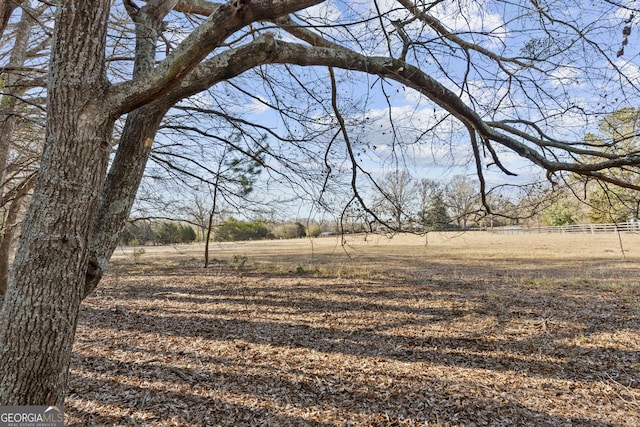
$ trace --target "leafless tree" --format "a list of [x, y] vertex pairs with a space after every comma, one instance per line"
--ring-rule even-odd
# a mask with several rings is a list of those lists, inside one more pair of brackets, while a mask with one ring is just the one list
[[41, 7], [22, 14], [12, 31], [13, 43], [6, 53], [8, 57], [7, 65], [0, 74], [0, 133], [2, 140], [0, 147], [0, 210], [3, 215], [0, 243], [0, 297], [5, 293], [8, 278], [10, 254], [15, 234], [19, 227], [20, 212], [34, 183], [38, 160], [41, 152], [43, 130], [39, 119], [41, 108], [37, 99], [41, 92], [33, 90], [43, 72], [33, 65], [33, 57], [39, 53], [40, 40], [32, 36], [32, 30], [46, 8]]
[[467, 224], [469, 217], [481, 209], [480, 199], [478, 189], [478, 185], [469, 178], [462, 175], [456, 175], [446, 184], [444, 192], [445, 203], [451, 212], [452, 217], [457, 223], [460, 228], [467, 229]]
[[386, 174], [376, 187], [379, 193], [374, 203], [375, 209], [383, 217], [388, 215], [390, 219], [389, 222], [395, 230], [402, 230], [404, 225], [407, 225], [411, 220], [415, 211], [414, 205], [416, 201], [417, 191], [414, 180], [407, 170], [397, 169]]

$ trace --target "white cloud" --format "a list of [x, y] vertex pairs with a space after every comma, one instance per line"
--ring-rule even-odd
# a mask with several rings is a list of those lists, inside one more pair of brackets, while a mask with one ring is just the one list
[[551, 79], [551, 84], [556, 87], [577, 87], [581, 86], [581, 80], [582, 74], [581, 70], [575, 68], [571, 68], [563, 67], [555, 70], [550, 73]]
[[[489, 11], [489, 5], [487, 1], [476, 1], [472, 2], [462, 1], [452, 1], [448, 2], [444, 2], [434, 8], [432, 13], [439, 21], [451, 31], [455, 33], [463, 33], [465, 38], [471, 37], [472, 41], [480, 44], [487, 48], [498, 46], [506, 39], [508, 32], [504, 21], [501, 15]], [[488, 38], [486, 34], [492, 35]]]
[[250, 112], [256, 114], [260, 114], [265, 112], [269, 110], [270, 108], [267, 104], [258, 99], [253, 98], [251, 103], [247, 104], [244, 105], [242, 109], [245, 111]]
[[342, 13], [334, 1], [326, 1], [308, 8], [298, 13], [298, 15], [308, 20], [313, 22], [325, 24], [332, 21], [334, 23], [340, 21]]
[[640, 67], [638, 64], [625, 60], [619, 59], [615, 61], [615, 64], [625, 77], [630, 80], [634, 84], [640, 84]]

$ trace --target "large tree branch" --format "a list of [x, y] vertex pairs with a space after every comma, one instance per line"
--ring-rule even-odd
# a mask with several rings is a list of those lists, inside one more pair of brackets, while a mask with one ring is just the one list
[[[501, 132], [486, 122], [470, 107], [464, 103], [460, 97], [433, 78], [417, 68], [405, 62], [384, 57], [370, 57], [345, 49], [328, 49], [289, 43], [273, 40], [274, 47], [270, 51], [269, 57], [265, 62], [285, 62], [304, 66], [321, 65], [365, 72], [394, 80], [416, 90], [427, 97], [433, 102], [450, 113], [463, 123], [474, 128], [482, 138], [496, 142], [513, 151], [537, 165], [551, 172], [566, 171], [591, 175], [595, 172], [613, 168], [640, 165], [640, 156], [636, 155], [619, 156], [589, 163], [567, 162], [547, 159], [543, 154], [515, 137], [522, 137], [521, 133], [514, 130], [513, 134]], [[530, 137], [526, 139], [542, 147], [554, 148], [566, 152], [575, 152], [579, 151], [569, 143], [551, 142]], [[509, 127], [502, 126], [502, 130], [510, 131]], [[618, 181], [619, 186], [625, 184]]]
[[200, 15], [207, 16], [211, 15], [221, 4], [202, 0], [180, 0], [174, 8], [174, 10], [187, 14], [196, 14]]
[[488, 125], [496, 129], [501, 129], [509, 133], [531, 142], [541, 147], [554, 148], [579, 155], [583, 155], [611, 159], [619, 157], [618, 155], [600, 150], [594, 150], [577, 146], [573, 143], [565, 142], [548, 137], [537, 124], [529, 121], [521, 120], [510, 122], [517, 123], [531, 127], [537, 131], [541, 138], [537, 138], [528, 133], [508, 124], [504, 121], [494, 122], [496, 121], [487, 122]]
[[[204, 0], [177, 0], [172, 8], [176, 11], [187, 14], [192, 14], [204, 16], [208, 16], [214, 13], [222, 4], [208, 1]], [[144, 0], [148, 3], [152, 3], [152, 0]], [[125, 3], [129, 1], [131, 0], [125, 0]]]
[[299, 25], [293, 21], [293, 19], [289, 16], [283, 16], [274, 21], [275, 24], [295, 37], [310, 44], [310, 45], [318, 47], [343, 49], [343, 46], [342, 46], [328, 40], [317, 33]]
[[167, 58], [159, 63], [154, 69], [134, 80], [115, 85], [107, 89], [105, 106], [115, 116], [122, 115], [156, 99], [177, 85], [208, 55], [216, 48], [220, 46], [227, 37], [249, 24], [256, 21], [274, 19], [278, 17], [322, 2], [322, 0], [234, 0], [219, 7], [170, 54]]
[[[529, 135], [525, 139], [522, 132], [509, 126], [502, 125], [498, 127], [496, 122], [486, 122], [455, 93], [421, 70], [405, 62], [385, 57], [371, 57], [343, 48], [327, 48], [301, 45], [277, 40], [270, 36], [265, 36], [241, 48], [230, 50], [202, 64], [184, 80], [183, 84], [165, 95], [166, 102], [173, 103], [206, 89], [221, 80], [230, 78], [261, 64], [272, 63], [286, 63], [304, 66], [327, 66], [363, 72], [394, 80], [416, 90], [453, 115], [460, 121], [476, 130], [481, 138], [499, 143], [539, 166], [551, 172], [560, 171], [569, 171], [581, 174], [589, 174], [611, 168], [626, 166], [635, 166], [640, 164], [640, 156], [634, 155], [606, 158], [598, 162], [587, 163], [567, 162], [552, 160], [539, 151], [516, 138], [522, 138], [541, 147], [554, 148], [567, 153], [582, 152], [570, 143], [539, 139]], [[585, 154], [593, 154], [591, 150], [584, 150]]]

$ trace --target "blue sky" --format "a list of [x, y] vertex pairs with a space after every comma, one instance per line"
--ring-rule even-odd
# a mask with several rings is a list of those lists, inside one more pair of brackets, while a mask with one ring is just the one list
[[[526, 87], [508, 86], [505, 71], [516, 71], [516, 66], [506, 63], [502, 72], [492, 61], [474, 53], [473, 65], [466, 76], [464, 100], [490, 120], [519, 118], [538, 122], [550, 135], [563, 140], [579, 142], [587, 131], [594, 129], [603, 115], [625, 106], [638, 104], [638, 92], [634, 86], [640, 76], [638, 61], [639, 42], [634, 28], [623, 57], [616, 59], [615, 54], [622, 40], [621, 31], [629, 11], [602, 1], [556, 1], [552, 3], [554, 16], [566, 21], [565, 25], [547, 25], [554, 39], [550, 46], [532, 45], [535, 49], [555, 50], [543, 74], [528, 70], [519, 70], [519, 75], [538, 84], [542, 92], [528, 91]], [[468, 136], [457, 122], [447, 118], [444, 111], [414, 91], [392, 82], [383, 82], [372, 76], [355, 73], [338, 72], [340, 107], [350, 126], [350, 133], [362, 166], [376, 178], [397, 167], [408, 169], [415, 178], [447, 179], [456, 174], [474, 174], [474, 169]], [[517, 5], [531, 7], [529, 1], [487, 1], [448, 1], [432, 11], [450, 30], [494, 53], [506, 57], [521, 56], [525, 45], [548, 35], [540, 29], [537, 13], [526, 15]], [[257, 99], [246, 97], [227, 87], [216, 88], [212, 95], [198, 95], [193, 102], [200, 105], [216, 106], [213, 98], [229, 97], [236, 105], [226, 104], [230, 111], [266, 126], [284, 136], [291, 132], [322, 130], [335, 121], [330, 110], [304, 97], [304, 93], [280, 95], [280, 100], [286, 108], [303, 110], [311, 121], [305, 128], [285, 119], [258, 100], [274, 104], [269, 88], [254, 70], [237, 80], [239, 85], [249, 88]], [[355, 21], [348, 30], [326, 26], [321, 31], [361, 51], [369, 54], [388, 55], [389, 48], [370, 1], [331, 1], [299, 14], [314, 23], [329, 24]], [[458, 51], [449, 56], [442, 46], [435, 43], [436, 57], [422, 56], [407, 58], [457, 92], [467, 70], [463, 55]], [[516, 155], [498, 148], [501, 159], [518, 177], [508, 177], [494, 168], [485, 170], [489, 184], [518, 183], [539, 179], [543, 173]], [[328, 100], [326, 68], [295, 70], [297, 77], [322, 99]], [[333, 133], [321, 134], [300, 162], [309, 169], [322, 169], [324, 149]], [[570, 27], [582, 25], [582, 21], [592, 21], [589, 35], [595, 43], [579, 49]], [[331, 160], [333, 170], [347, 173], [350, 166], [339, 138], [333, 145], [335, 152]], [[271, 183], [265, 193], [295, 196], [287, 187]], [[406, 27], [407, 32], [419, 33], [424, 40], [435, 36], [414, 23]], [[281, 67], [269, 66], [260, 71], [281, 77], [283, 84], [288, 83]], [[387, 0], [377, 2], [383, 11], [399, 9], [395, 2]], [[398, 38], [390, 34], [391, 50], [397, 54], [400, 49]], [[406, 18], [405, 12], [393, 11], [387, 17]], [[616, 79], [616, 72], [623, 70], [629, 80]], [[438, 122], [439, 126], [432, 131], [424, 132]], [[289, 35], [282, 33], [283, 40], [292, 40]]]
[[[640, 7], [635, 0], [620, 1], [621, 7], [604, 0], [575, 1], [555, 0], [541, 4], [553, 7], [553, 15], [565, 21], [565, 25], [546, 24], [554, 42], [547, 48], [559, 50], [546, 66], [547, 75], [520, 70], [521, 76], [530, 78], [546, 91], [542, 95], [513, 86], [508, 91], [505, 71], [515, 71], [515, 66], [507, 63], [501, 72], [494, 62], [473, 53], [473, 67], [469, 70], [462, 98], [490, 119], [520, 118], [537, 121], [550, 135], [570, 141], [581, 141], [587, 131], [593, 130], [604, 115], [628, 105], [639, 106], [640, 68], [639, 12], [631, 24], [632, 32], [622, 58], [614, 56], [622, 41], [622, 29], [630, 13], [625, 7]], [[456, 121], [446, 117], [446, 113], [423, 96], [398, 84], [360, 73], [337, 71], [340, 111], [347, 120], [352, 141], [362, 167], [377, 178], [398, 167], [407, 169], [414, 177], [446, 180], [457, 174], [474, 175], [473, 161], [467, 135]], [[324, 151], [335, 132], [335, 119], [328, 103], [327, 69], [321, 68], [295, 68], [296, 78], [324, 104], [317, 103], [299, 87], [287, 93], [292, 83], [281, 66], [267, 66], [258, 71], [270, 74], [276, 84], [282, 84], [278, 102], [291, 111], [300, 110], [310, 121], [303, 127], [291, 119], [286, 121], [276, 112], [257, 100], [276, 102], [269, 94], [269, 88], [256, 69], [233, 81], [257, 97], [252, 100], [227, 84], [218, 85], [211, 93], [198, 94], [188, 104], [216, 109], [225, 108], [227, 112], [257, 123], [283, 136], [318, 133], [316, 138], [302, 150], [288, 150], [288, 144], [271, 138], [269, 143], [283, 153], [284, 161], [296, 159], [301, 170], [321, 172], [324, 166]], [[445, 26], [466, 40], [476, 43], [493, 53], [505, 56], [520, 56], [524, 46], [546, 35], [540, 28], [538, 13], [522, 14], [533, 3], [528, 0], [446, 0], [431, 11]], [[321, 25], [320, 31], [355, 50], [374, 55], [399, 54], [401, 44], [388, 20], [408, 17], [393, 0], [376, 1], [384, 14], [385, 35], [371, 0], [343, 1], [332, 0], [298, 14], [302, 18]], [[416, 20], [404, 28], [417, 40], [428, 41], [426, 49], [407, 59], [454, 91], [458, 91], [468, 67], [461, 51], [449, 49], [438, 43], [433, 31], [423, 29]], [[318, 195], [319, 183], [296, 177], [297, 190], [273, 180], [264, 180], [260, 195], [265, 199], [275, 196], [293, 200], [287, 204], [277, 204], [279, 212], [293, 215], [309, 210], [310, 198]], [[498, 148], [502, 161], [519, 177], [509, 177], [493, 168], [485, 171], [489, 184], [521, 183], [541, 178], [541, 172], [514, 154]], [[348, 198], [349, 165], [341, 138], [332, 144], [331, 167], [337, 173], [335, 200]], [[156, 144], [183, 143], [183, 150], [205, 164], [215, 157], [215, 148], [190, 146], [178, 136], [171, 139], [160, 136]], [[172, 14], [167, 37], [175, 44], [184, 39], [194, 27], [179, 14]], [[234, 132], [229, 125], [213, 120], [194, 120], [194, 125], [224, 138]], [[579, 49], [570, 30], [586, 21], [594, 44]], [[129, 78], [130, 61], [111, 62], [113, 82]], [[130, 39], [122, 38], [106, 54], [127, 57], [132, 46]], [[113, 11], [126, 20], [119, 1]], [[271, 166], [285, 173], [285, 168], [272, 160]], [[282, 39], [292, 41], [292, 36], [280, 31]], [[364, 182], [363, 189], [367, 193], [370, 186]], [[441, 123], [437, 128], [429, 130], [435, 123]], [[618, 77], [621, 70], [627, 79]], [[176, 190], [177, 197], [186, 191]], [[305, 191], [311, 195], [303, 200]]]

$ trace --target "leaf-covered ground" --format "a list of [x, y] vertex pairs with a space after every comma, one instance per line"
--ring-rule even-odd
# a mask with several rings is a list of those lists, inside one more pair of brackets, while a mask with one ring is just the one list
[[517, 426], [640, 426], [640, 273], [638, 236], [625, 237], [626, 259], [622, 259], [616, 240], [589, 240], [585, 237], [475, 237], [469, 234], [452, 239], [422, 238], [367, 239], [352, 238], [344, 248], [332, 240], [217, 245], [213, 265], [204, 271], [196, 248], [164, 249], [146, 248], [147, 253], [133, 257], [132, 252], [119, 253], [106, 280], [83, 305], [71, 367], [70, 390], [65, 405], [67, 426], [146, 426]]

